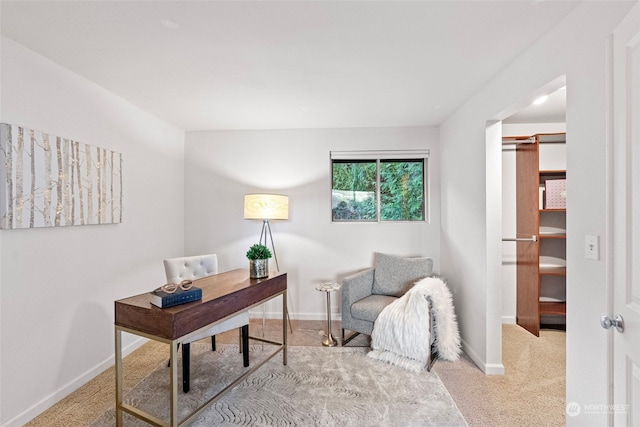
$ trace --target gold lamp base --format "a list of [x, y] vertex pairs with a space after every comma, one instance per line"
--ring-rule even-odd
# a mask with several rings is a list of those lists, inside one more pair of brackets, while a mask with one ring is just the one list
[[332, 347], [337, 346], [337, 341], [329, 332], [329, 335], [324, 337], [323, 342], [322, 341], [323, 346]]

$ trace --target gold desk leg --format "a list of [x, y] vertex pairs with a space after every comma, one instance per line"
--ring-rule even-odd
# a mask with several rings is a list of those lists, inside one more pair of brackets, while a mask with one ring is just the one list
[[283, 365], [287, 365], [287, 320], [288, 316], [287, 305], [287, 291], [285, 290], [283, 294], [283, 332]]
[[122, 333], [116, 326], [115, 331], [115, 365], [116, 409], [116, 426], [119, 427], [123, 426], [123, 412], [121, 408], [123, 401], [123, 392], [122, 377], [123, 373], [122, 366], [122, 352], [121, 354], [122, 346]]
[[170, 363], [171, 367], [170, 378], [170, 426], [178, 426], [178, 384], [177, 349], [177, 342], [170, 342]]

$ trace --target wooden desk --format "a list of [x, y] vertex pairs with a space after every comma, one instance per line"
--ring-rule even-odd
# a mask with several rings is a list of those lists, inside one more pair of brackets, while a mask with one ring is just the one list
[[[281, 351], [283, 355], [283, 365], [287, 364], [287, 273], [276, 273], [265, 279], [250, 279], [247, 269], [238, 269], [196, 280], [193, 285], [201, 288], [203, 295], [202, 300], [162, 309], [151, 304], [151, 295], [147, 293], [115, 301], [115, 359], [116, 381], [116, 420], [118, 427], [123, 425], [123, 411], [156, 426], [178, 426], [190, 421], [207, 407]], [[187, 338], [238, 313], [251, 308], [282, 295], [283, 309], [283, 330], [282, 343], [251, 336], [252, 339], [278, 345], [275, 351], [260, 363], [250, 368], [239, 378], [182, 420], [178, 420], [177, 344], [182, 342]], [[170, 344], [170, 419], [169, 423], [123, 402], [122, 373], [122, 331]]]

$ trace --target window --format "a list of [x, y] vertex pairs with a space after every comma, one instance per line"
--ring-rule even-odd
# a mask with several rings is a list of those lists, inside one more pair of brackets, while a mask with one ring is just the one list
[[424, 221], [426, 217], [426, 185], [428, 150], [418, 151], [381, 151], [331, 152], [332, 178], [332, 221], [337, 222], [415, 221]]

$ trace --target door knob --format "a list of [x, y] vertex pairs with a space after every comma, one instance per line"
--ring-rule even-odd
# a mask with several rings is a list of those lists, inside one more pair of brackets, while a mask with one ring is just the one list
[[606, 329], [610, 329], [611, 327], [615, 327], [619, 333], [625, 332], [624, 331], [624, 322], [622, 316], [618, 315], [613, 319], [611, 319], [607, 316], [602, 316], [600, 322], [602, 327]]

